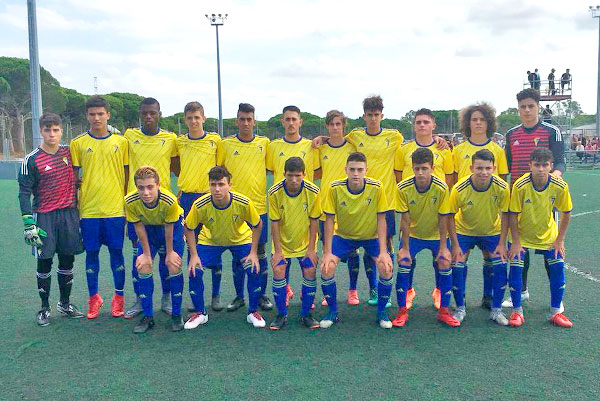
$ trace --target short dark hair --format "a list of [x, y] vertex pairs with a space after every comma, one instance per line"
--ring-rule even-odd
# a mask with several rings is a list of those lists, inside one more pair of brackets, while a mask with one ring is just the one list
[[383, 111], [384, 106], [383, 105], [383, 101], [381, 96], [377, 95], [373, 95], [368, 97], [363, 100], [363, 110], [366, 114], [367, 111]]
[[232, 177], [231, 173], [229, 172], [225, 166], [216, 166], [212, 168], [211, 169], [208, 174], [209, 181], [218, 181], [222, 179], [223, 178], [227, 178], [227, 181], [230, 182]]
[[300, 116], [300, 110], [297, 106], [293, 105], [288, 105], [283, 108], [282, 114], [283, 114], [288, 111], [297, 112]]
[[255, 107], [252, 105], [248, 103], [240, 103], [238, 107], [238, 116], [240, 112], [249, 113], [255, 114]]
[[96, 107], [103, 107], [109, 113], [111, 108], [109, 103], [103, 97], [96, 95], [95, 95], [88, 98], [85, 103], [85, 107], [86, 113], [89, 108]]
[[415, 150], [411, 156], [413, 166], [414, 165], [418, 164], [422, 164], [429, 163], [432, 167], [433, 165], [433, 154], [431, 150], [427, 148], [417, 148], [419, 149]]
[[484, 117], [487, 123], [487, 127], [486, 134], [488, 138], [491, 138], [496, 130], [495, 109], [488, 103], [483, 102], [477, 104], [471, 105], [459, 111], [459, 124], [461, 130], [468, 139], [471, 135], [470, 120], [474, 112], [479, 111]]
[[530, 162], [538, 162], [542, 163], [547, 162], [553, 162], [554, 158], [552, 152], [547, 148], [536, 148], [531, 152], [530, 157]]
[[472, 164], [474, 164], [475, 160], [479, 160], [488, 161], [494, 163], [495, 163], [495, 159], [494, 155], [490, 150], [486, 149], [481, 149], [473, 154], [472, 159]]
[[287, 172], [295, 172], [300, 171], [305, 172], [305, 165], [303, 160], [299, 157], [289, 157], [285, 162], [284, 167], [284, 171]]
[[347, 164], [350, 162], [362, 162], [367, 163], [367, 159], [365, 155], [363, 153], [359, 152], [354, 152], [350, 154], [349, 154], [347, 158]]
[[416, 119], [417, 116], [423, 115], [428, 116], [434, 121], [435, 121], [435, 117], [433, 113], [430, 109], [426, 108], [421, 108], [415, 112], [415, 114], [414, 118]]
[[200, 111], [204, 117], [204, 109], [201, 103], [200, 103], [196, 101], [192, 101], [187, 103], [184, 108], [184, 117], [187, 112], [191, 112]]
[[538, 104], [540, 100], [540, 94], [538, 90], [531, 88], [527, 88], [517, 93], [516, 97], [518, 102], [528, 98], [535, 100]]
[[331, 124], [334, 118], [338, 117], [342, 120], [342, 125], [345, 127], [347, 123], [347, 118], [344, 114], [344, 113], [338, 110], [330, 110], [326, 115], [325, 119], [325, 123], [326, 125]]
[[141, 101], [140, 108], [142, 104], [143, 105], [155, 105], [155, 103], [160, 111], [160, 103], [155, 98], [151, 97], [146, 97]]
[[62, 127], [62, 121], [59, 115], [58, 115], [54, 113], [45, 113], [40, 117], [39, 124], [41, 130], [45, 127], [51, 127], [57, 125]]

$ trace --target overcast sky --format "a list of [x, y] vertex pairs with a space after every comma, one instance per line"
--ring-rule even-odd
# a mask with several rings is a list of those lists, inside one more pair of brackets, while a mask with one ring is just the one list
[[[215, 28], [204, 18], [206, 13], [228, 13], [229, 17], [220, 29], [221, 64], [224, 118], [234, 117], [239, 102], [255, 104], [257, 119], [266, 119], [280, 112], [283, 106], [293, 103], [305, 111], [323, 116], [330, 109], [337, 108], [354, 118], [362, 114], [361, 100], [371, 94], [382, 94], [386, 117], [401, 118], [407, 111], [425, 107], [436, 109], [460, 108], [472, 102], [483, 100], [491, 102], [499, 112], [516, 105], [515, 95], [521, 88], [528, 69], [539, 68], [544, 80], [553, 67], [558, 77], [569, 67], [573, 76], [573, 99], [579, 101], [585, 112], [594, 113], [596, 104], [598, 20], [592, 19], [585, 2], [573, 1], [488, 0], [484, 1], [355, 1], [299, 0], [292, 2], [277, 1], [117, 0], [88, 1], [76, 0], [37, 0], [40, 63], [64, 86], [86, 94], [94, 94], [93, 77], [98, 76], [99, 93], [128, 92], [155, 97], [160, 101], [165, 116], [181, 111], [187, 101], [197, 100], [204, 104], [207, 116], [218, 116]], [[28, 58], [26, 0], [2, 0], [0, 7], [0, 55]]]

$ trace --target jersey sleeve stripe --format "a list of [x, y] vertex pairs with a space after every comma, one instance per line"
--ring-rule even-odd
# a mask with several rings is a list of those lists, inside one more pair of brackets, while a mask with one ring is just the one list
[[243, 204], [248, 205], [249, 203], [249, 198], [233, 193], [231, 195], [233, 200], [237, 201]]
[[135, 193], [130, 195], [125, 198], [125, 202], [129, 204], [130, 203], [132, 203], [141, 199], [139, 193]]
[[283, 181], [281, 181], [271, 187], [269, 190], [269, 195], [271, 195], [284, 186]]
[[305, 181], [305, 187], [312, 192], [318, 194], [320, 191], [319, 187], [314, 184], [307, 181]]
[[197, 209], [201, 208], [202, 207], [208, 203], [212, 201], [212, 196], [208, 196], [205, 198], [201, 198], [194, 202], [194, 205], [195, 203]]

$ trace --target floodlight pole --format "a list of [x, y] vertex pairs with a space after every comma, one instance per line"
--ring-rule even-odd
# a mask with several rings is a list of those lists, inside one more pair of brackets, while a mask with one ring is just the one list
[[42, 112], [41, 82], [40, 75], [37, 32], [36, 0], [27, 0], [28, 16], [29, 45], [30, 71], [30, 86], [31, 98], [32, 120], [33, 147], [34, 149], [41, 145], [42, 139], [40, 131], [39, 122]]
[[597, 70], [598, 74], [597, 87], [597, 100], [596, 123], [596, 137], [600, 136], [600, 5], [595, 6], [597, 7], [589, 6], [589, 10], [592, 14], [592, 18], [598, 18], [599, 24], [599, 32], [598, 53], [598, 65]]
[[223, 133], [222, 105], [221, 88], [220, 60], [219, 41], [219, 26], [223, 25], [226, 18], [227, 18], [228, 14], [210, 14], [212, 15], [205, 14], [206, 18], [209, 20], [210, 24], [216, 28], [216, 38], [217, 60], [218, 86], [218, 95], [219, 111], [218, 128], [218, 132], [222, 137]]

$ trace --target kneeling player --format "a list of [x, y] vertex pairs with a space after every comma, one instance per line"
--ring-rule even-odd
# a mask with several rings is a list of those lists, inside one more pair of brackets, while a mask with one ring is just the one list
[[495, 156], [490, 150], [482, 149], [473, 154], [471, 158], [472, 163], [470, 169], [472, 174], [461, 179], [452, 189], [450, 195], [450, 211], [456, 215], [451, 215], [449, 229], [452, 242], [453, 263], [452, 267], [453, 291], [457, 308], [454, 314], [455, 318], [462, 322], [466, 314], [465, 302], [466, 274], [466, 265], [469, 253], [477, 245], [484, 255], [491, 255], [490, 262], [493, 269], [492, 274], [492, 299], [490, 319], [501, 325], [508, 325], [508, 321], [502, 312], [501, 305], [504, 295], [507, 280], [506, 261], [506, 249], [505, 245], [508, 229], [508, 209], [510, 198], [508, 184], [494, 173]]
[[[386, 217], [389, 207], [381, 182], [366, 177], [367, 167], [366, 157], [358, 151], [348, 156], [345, 170], [348, 178], [332, 182], [324, 208], [326, 215], [323, 254], [321, 269], [322, 289], [329, 307], [329, 312], [320, 322], [320, 328], [328, 328], [339, 321], [337, 306], [337, 290], [334, 275], [337, 266], [341, 259], [346, 259], [361, 247], [375, 262], [379, 271], [378, 298], [376, 320], [380, 327], [388, 329], [393, 326], [385, 313], [385, 308], [391, 294], [393, 264], [387, 250], [386, 233], [387, 235]], [[334, 224], [337, 220], [337, 226], [334, 232]]]
[[305, 179], [305, 166], [303, 160], [298, 157], [290, 157], [284, 164], [284, 179], [270, 188], [268, 194], [273, 244], [272, 267], [274, 272], [273, 279], [273, 292], [276, 303], [278, 314], [275, 319], [268, 327], [272, 330], [281, 330], [287, 323], [286, 288], [286, 267], [291, 263], [291, 258], [297, 258], [300, 264], [303, 277], [300, 318], [300, 323], [309, 328], [314, 329], [319, 328], [319, 322], [311, 316], [310, 310], [314, 300], [316, 291], [316, 268], [318, 259], [315, 248], [318, 226], [318, 220], [321, 214], [319, 187]]
[[[262, 227], [262, 222], [251, 200], [245, 196], [231, 191], [231, 174], [224, 166], [215, 166], [208, 172], [210, 193], [201, 197], [194, 202], [185, 220], [185, 234], [190, 256], [188, 267], [189, 271], [189, 289], [195, 311], [185, 324], [185, 329], [193, 329], [208, 321], [204, 300], [203, 267], [212, 268], [221, 263], [221, 254], [228, 249], [234, 258], [242, 263], [245, 272], [248, 276], [249, 310], [247, 322], [258, 328], [265, 327], [266, 323], [261, 315], [257, 312], [261, 289], [260, 282], [260, 269], [257, 251]], [[201, 225], [201, 229], [196, 242], [194, 230]]]
[[[572, 327], [573, 323], [560, 311], [565, 288], [564, 259], [565, 252], [564, 241], [572, 207], [571, 196], [566, 182], [550, 174], [553, 167], [553, 156], [550, 150], [543, 148], [537, 148], [530, 155], [530, 173], [524, 175], [515, 182], [512, 189], [510, 207], [510, 226], [512, 241], [509, 253], [510, 265], [509, 280], [511, 296], [513, 304], [513, 312], [508, 322], [512, 326], [520, 326], [525, 322], [521, 303], [522, 273], [524, 254], [529, 248], [542, 255], [548, 264], [551, 298], [551, 315], [550, 320], [553, 324], [563, 327]], [[558, 228], [553, 217], [553, 208], [561, 212], [560, 224]]]
[[403, 180], [397, 185], [398, 193], [398, 211], [402, 213], [401, 224], [401, 240], [399, 245], [398, 260], [399, 266], [396, 287], [399, 310], [392, 323], [396, 327], [403, 327], [408, 319], [408, 309], [406, 305], [406, 299], [416, 264], [416, 256], [421, 250], [428, 249], [437, 263], [438, 274], [438, 282], [435, 286], [440, 289], [441, 295], [440, 307], [437, 317], [438, 321], [452, 327], [460, 326], [460, 322], [449, 313], [449, 307], [452, 284], [451, 255], [448, 249], [447, 230], [449, 209], [448, 200], [449, 196], [447, 184], [439, 178], [433, 175], [433, 152], [427, 148], [418, 148], [411, 156], [414, 175]]
[[172, 316], [172, 331], [180, 331], [184, 328], [181, 313], [182, 294], [184, 282], [181, 267], [181, 258], [184, 249], [182, 220], [183, 210], [178, 204], [176, 196], [164, 188], [160, 188], [159, 176], [157, 170], [148, 166], [142, 166], [135, 172], [134, 181], [137, 190], [129, 193], [125, 198], [127, 222], [133, 223], [138, 240], [136, 267], [139, 277], [139, 284], [140, 298], [143, 310], [143, 316], [139, 323], [134, 327], [134, 333], [143, 333], [154, 327], [153, 310], [153, 295], [154, 285], [152, 267], [154, 258], [161, 248], [165, 250], [165, 260], [169, 273], [168, 278], [171, 290]]
[[[37, 317], [37, 325], [44, 326], [50, 325], [50, 310], [49, 301], [53, 255], [58, 254], [59, 264], [57, 274], [61, 300], [57, 304], [57, 310], [68, 317], [79, 318], [84, 316], [69, 300], [72, 286], [74, 255], [81, 253], [83, 249], [81, 237], [79, 233], [79, 215], [76, 203], [76, 190], [69, 147], [59, 145], [62, 134], [62, 123], [59, 115], [47, 113], [40, 118], [40, 128], [43, 141], [40, 146], [24, 158], [18, 177], [20, 207], [24, 224], [24, 237], [27, 244], [33, 246], [37, 263], [37, 286], [42, 305]], [[31, 201], [31, 195], [33, 195], [33, 207]]]

